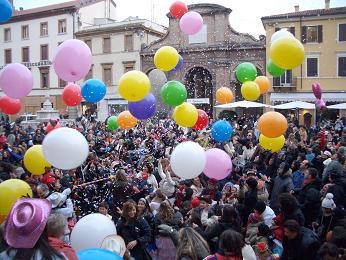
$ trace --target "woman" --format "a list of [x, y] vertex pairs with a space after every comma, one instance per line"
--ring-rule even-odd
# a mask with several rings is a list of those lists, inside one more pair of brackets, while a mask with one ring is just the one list
[[171, 171], [170, 164], [168, 159], [162, 159], [164, 160], [159, 160], [158, 165], [158, 171], [161, 178], [161, 180], [159, 184], [159, 186], [165, 196], [169, 199], [172, 204], [174, 204], [175, 198], [175, 191], [176, 185], [174, 181], [172, 179], [170, 171]]
[[204, 188], [199, 177], [197, 177], [193, 179], [193, 185], [192, 183], [191, 188], [193, 191], [193, 197], [195, 197], [200, 196]]
[[161, 189], [157, 189], [155, 193], [155, 195], [151, 202], [149, 204], [150, 209], [154, 216], [156, 215], [158, 211], [161, 204], [166, 198], [162, 192]]
[[125, 172], [124, 170], [118, 170], [115, 177], [115, 181], [113, 185], [113, 191], [112, 189], [113, 197], [113, 205], [112, 214], [117, 217], [113, 219], [116, 219], [120, 216], [115, 212], [119, 212], [119, 211], [124, 203], [130, 199], [132, 194], [133, 189], [131, 184], [128, 181], [126, 177]]
[[[144, 180], [146, 180], [146, 181], [149, 186], [150, 184], [153, 189], [153, 191], [156, 191], [158, 188], [158, 183], [154, 174], [153, 173], [153, 167], [151, 163], [145, 163], [144, 165], [141, 173], [139, 173]], [[139, 177], [141, 176], [136, 176]]]
[[124, 239], [127, 248], [130, 252], [133, 257], [137, 260], [143, 260], [150, 259], [145, 249], [151, 239], [151, 231], [150, 227], [147, 222], [143, 217], [137, 217], [136, 205], [133, 201], [129, 201], [123, 204], [122, 216], [117, 224], [117, 233]]

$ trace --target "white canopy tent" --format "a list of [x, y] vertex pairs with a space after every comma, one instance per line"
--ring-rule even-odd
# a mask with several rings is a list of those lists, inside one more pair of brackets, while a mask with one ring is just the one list
[[215, 108], [219, 109], [223, 109], [240, 108], [256, 108], [265, 107], [269, 107], [271, 106], [262, 103], [247, 101], [243, 100], [245, 101], [241, 101], [225, 104], [215, 106]]
[[329, 109], [340, 109], [338, 110], [346, 109], [346, 103], [342, 103], [338, 104], [329, 106], [326, 107]]
[[272, 107], [275, 109], [315, 109], [315, 104], [301, 101], [293, 101], [295, 102], [291, 102], [278, 105]]

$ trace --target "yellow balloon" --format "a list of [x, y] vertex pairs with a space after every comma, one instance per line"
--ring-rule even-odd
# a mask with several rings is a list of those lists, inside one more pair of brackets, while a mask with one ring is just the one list
[[41, 145], [35, 145], [33, 146], [27, 150], [24, 156], [24, 165], [27, 170], [34, 175], [40, 175], [44, 173], [45, 173], [45, 168], [47, 167], [51, 167], [51, 165], [46, 160], [43, 154], [42, 147]]
[[163, 71], [169, 71], [175, 68], [179, 61], [179, 55], [176, 49], [170, 46], [164, 46], [157, 50], [154, 57], [154, 63], [157, 68]]
[[173, 117], [175, 121], [179, 126], [186, 127], [192, 127], [196, 124], [198, 117], [198, 112], [195, 106], [192, 104], [184, 102], [184, 103], [176, 107], [175, 106]]
[[137, 102], [141, 100], [147, 95], [151, 88], [151, 84], [149, 79], [146, 74], [140, 71], [139, 71], [133, 70], [135, 71], [130, 71], [124, 74], [120, 79], [118, 87], [119, 92], [122, 97], [127, 100], [133, 102]]
[[241, 88], [241, 93], [245, 100], [252, 101], [253, 101], [257, 100], [260, 96], [260, 89], [257, 83], [256, 83], [252, 81], [247, 81], [245, 82], [244, 82]]
[[17, 179], [12, 179], [4, 181], [0, 185], [0, 224], [4, 222], [10, 210], [13, 205], [19, 198], [26, 197], [32, 197], [32, 190], [30, 186], [25, 182], [21, 180]]
[[270, 47], [270, 57], [274, 63], [279, 67], [287, 70], [292, 69], [298, 66], [303, 63], [304, 57], [304, 46], [300, 41], [295, 38], [282, 38], [275, 41]]
[[285, 137], [282, 135], [278, 137], [274, 138], [269, 138], [261, 134], [259, 138], [259, 142], [262, 147], [267, 150], [269, 150], [273, 152], [277, 152], [281, 150], [285, 143]]

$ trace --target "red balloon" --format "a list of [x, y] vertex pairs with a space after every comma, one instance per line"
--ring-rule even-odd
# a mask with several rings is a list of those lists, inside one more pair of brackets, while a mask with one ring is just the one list
[[173, 17], [177, 19], [180, 19], [184, 14], [188, 12], [188, 8], [186, 4], [180, 1], [177, 1], [173, 3], [170, 8], [170, 12]]
[[79, 105], [82, 101], [82, 98], [81, 89], [79, 85], [71, 83], [69, 83], [64, 89], [62, 94], [62, 98], [64, 102], [67, 106], [75, 106]]
[[58, 121], [54, 127], [50, 122], [47, 124], [46, 131], [46, 133], [48, 133], [52, 131], [53, 130], [57, 129], [61, 127], [61, 125]]
[[198, 114], [198, 118], [196, 123], [193, 128], [193, 129], [198, 130], [202, 130], [207, 127], [207, 126], [209, 122], [209, 118], [206, 112], [200, 109], [197, 109]]
[[0, 108], [4, 114], [13, 115], [19, 113], [21, 109], [21, 104], [19, 99], [14, 99], [7, 96], [4, 96], [0, 98]]

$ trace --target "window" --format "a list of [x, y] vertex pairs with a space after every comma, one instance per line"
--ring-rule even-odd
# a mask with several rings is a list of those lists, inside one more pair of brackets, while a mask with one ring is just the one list
[[40, 36], [43, 37], [48, 36], [48, 22], [43, 22], [45, 23], [41, 23], [40, 26]]
[[23, 27], [22, 25], [22, 39], [24, 40], [29, 39], [29, 27], [28, 25], [24, 25]]
[[103, 41], [103, 53], [110, 53], [111, 51], [111, 43], [110, 38], [104, 38]]
[[123, 62], [124, 66], [124, 73], [126, 73], [126, 72], [134, 70], [135, 62], [136, 61], [130, 61], [128, 62]]
[[189, 36], [189, 44], [208, 43], [207, 42], [207, 25], [203, 25], [202, 29], [197, 33]]
[[48, 45], [41, 45], [41, 60], [46, 60], [50, 59], [48, 57]]
[[292, 84], [292, 70], [287, 70], [282, 76], [278, 77], [274, 77], [273, 80], [273, 86], [291, 86]]
[[22, 62], [29, 62], [30, 58], [29, 57], [29, 47], [23, 47], [22, 50]]
[[60, 88], [64, 88], [67, 84], [67, 82], [61, 79], [59, 79], [59, 86]]
[[11, 29], [9, 28], [5, 28], [4, 31], [4, 41], [6, 42], [11, 41]]
[[6, 49], [5, 51], [4, 49], [5, 59], [5, 64], [9, 64], [12, 63], [12, 53], [11, 49]]
[[41, 88], [49, 88], [49, 67], [43, 67], [41, 68], [40, 69], [40, 76], [41, 84]]
[[341, 77], [346, 77], [346, 54], [341, 55], [343, 56], [338, 56], [338, 65], [337, 63], [338, 71], [338, 76]]
[[319, 26], [303, 26], [302, 29], [302, 34], [301, 41], [304, 43], [321, 43], [323, 40], [323, 34], [322, 25], [317, 25]]
[[338, 40], [339, 42], [344, 41], [346, 41], [346, 24], [339, 24], [338, 27]]
[[112, 84], [112, 68], [113, 64], [104, 64], [102, 65], [103, 67], [103, 80], [106, 85], [107, 86], [111, 86]]
[[126, 34], [124, 39], [125, 41], [124, 43], [125, 51], [133, 51], [133, 34]]
[[65, 34], [67, 31], [67, 26], [66, 19], [61, 19], [63, 20], [59, 20], [58, 23], [58, 34]]
[[87, 39], [89, 40], [85, 40], [85, 42], [88, 46], [91, 52], [92, 52], [92, 43], [91, 39]]
[[319, 64], [318, 57], [316, 56], [308, 56], [306, 59], [306, 77], [318, 77], [319, 75]]

